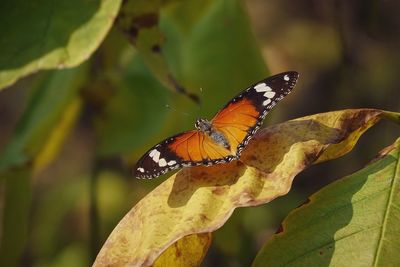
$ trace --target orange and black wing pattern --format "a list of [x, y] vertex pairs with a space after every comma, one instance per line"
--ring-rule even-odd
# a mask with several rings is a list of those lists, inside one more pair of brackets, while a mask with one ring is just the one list
[[215, 143], [209, 136], [202, 132], [197, 130], [193, 130], [176, 135], [165, 140], [155, 146], [145, 153], [136, 165], [133, 171], [133, 176], [140, 178], [153, 178], [161, 175], [169, 171], [183, 167], [202, 165], [206, 166], [218, 163], [228, 162], [237, 158], [228, 149]]
[[286, 72], [275, 75], [254, 84], [233, 99], [222, 109], [215, 115], [211, 122], [214, 129], [222, 133], [229, 141], [231, 152], [238, 157], [243, 149], [259, 128], [268, 112], [284, 97], [291, 92], [295, 85], [298, 78], [298, 72]]
[[251, 86], [234, 98], [222, 109], [216, 114], [212, 121], [205, 124], [206, 128], [197, 128], [202, 130], [194, 130], [182, 133], [169, 138], [156, 145], [144, 154], [136, 165], [133, 171], [133, 175], [139, 178], [153, 178], [172, 170], [188, 166], [204, 165], [207, 166], [215, 164], [227, 162], [239, 158], [241, 152], [245, 147], [261, 125], [267, 113], [284, 97], [291, 92], [294, 87], [298, 77], [298, 72], [285, 72], [265, 79]]

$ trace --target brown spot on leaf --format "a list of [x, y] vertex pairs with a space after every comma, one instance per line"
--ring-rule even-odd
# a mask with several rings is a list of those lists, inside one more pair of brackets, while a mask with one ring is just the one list
[[208, 221], [212, 221], [204, 214], [201, 214], [199, 215], [202, 222]]
[[284, 230], [283, 226], [281, 223], [280, 225], [276, 232], [275, 233], [275, 234], [279, 234], [283, 232]]
[[305, 156], [303, 162], [304, 165], [302, 166], [308, 166], [315, 162], [317, 160], [324, 150], [321, 146], [316, 146], [314, 150], [308, 153], [305, 153], [304, 156]]
[[219, 186], [212, 190], [212, 193], [216, 195], [221, 195], [225, 193], [226, 192], [226, 188], [224, 187]]
[[156, 44], [152, 46], [151, 49], [154, 53], [160, 53], [161, 52], [161, 48], [159, 44]]
[[182, 256], [182, 253], [177, 243], [174, 243], [175, 250], [175, 254], [177, 258], [178, 258]]
[[353, 132], [359, 128], [364, 128], [368, 127], [368, 123], [365, 123], [371, 120], [373, 124], [380, 119], [377, 115], [382, 112], [380, 111], [374, 111], [367, 109], [354, 113], [350, 116], [344, 119], [340, 122], [340, 129], [343, 129], [343, 139], [349, 135], [349, 133]]

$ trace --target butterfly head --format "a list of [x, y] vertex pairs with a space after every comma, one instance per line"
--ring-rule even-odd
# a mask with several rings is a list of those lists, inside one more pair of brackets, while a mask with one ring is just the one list
[[200, 131], [206, 133], [210, 133], [212, 130], [211, 122], [205, 119], [199, 118], [201, 119], [197, 119], [195, 124], [195, 128]]

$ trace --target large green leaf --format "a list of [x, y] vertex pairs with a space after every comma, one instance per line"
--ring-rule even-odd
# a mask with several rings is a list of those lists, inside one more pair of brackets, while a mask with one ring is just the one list
[[140, 201], [120, 222], [111, 234], [96, 259], [95, 266], [120, 266], [129, 265], [134, 266], [149, 265], [169, 246], [184, 236], [194, 234], [214, 231], [223, 225], [236, 207], [254, 206], [266, 203], [288, 192], [295, 176], [304, 169], [315, 163], [341, 156], [350, 151], [362, 134], [382, 118], [389, 117], [400, 123], [400, 114], [371, 109], [357, 109], [323, 113], [305, 117], [269, 127], [259, 131], [244, 150], [240, 161], [206, 167], [202, 166], [183, 169], [169, 178]]
[[383, 150], [375, 160], [363, 169], [351, 175], [329, 185], [310, 197], [307, 203], [291, 213], [284, 221], [279, 232], [268, 241], [256, 257], [253, 266], [400, 266], [400, 222], [400, 138], [394, 144]]
[[1, 20], [0, 27], [0, 88], [4, 88], [24, 76], [42, 69], [50, 69], [76, 66], [88, 58], [100, 44], [112, 25], [120, 6], [120, 0], [109, 1], [105, 0], [89, 0], [85, 1], [75, 0], [64, 0], [60, 1], [44, 0], [25, 1], [21, 0], [6, 0], [0, 2], [0, 16]]

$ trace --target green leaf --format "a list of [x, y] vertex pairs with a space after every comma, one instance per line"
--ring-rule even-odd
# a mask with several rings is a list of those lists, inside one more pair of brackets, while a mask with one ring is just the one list
[[26, 109], [17, 125], [13, 136], [0, 157], [0, 171], [11, 167], [16, 166], [30, 162], [36, 165], [35, 158], [42, 154], [38, 163], [41, 165], [48, 163], [51, 159], [69, 131], [70, 127], [74, 122], [80, 105], [78, 93], [86, 76], [86, 68], [84, 66], [73, 69], [58, 71], [48, 73], [35, 87]]
[[253, 266], [377, 266], [400, 266], [400, 258], [398, 254], [400, 247], [400, 229], [399, 225], [400, 211], [400, 163], [400, 138], [394, 144], [382, 151], [374, 161], [361, 170], [329, 185], [310, 197], [309, 202], [294, 211], [283, 221], [281, 230], [267, 242], [256, 257]]
[[90, 57], [100, 44], [112, 25], [120, 6], [120, 0], [109, 1], [105, 0], [89, 0], [85, 1], [75, 0], [64, 0], [60, 1], [42, 0], [31, 1], [15, 0], [7, 0], [0, 3], [0, 16], [1, 20], [0, 27], [0, 73], [0, 89], [10, 85], [22, 77], [42, 69], [49, 69], [71, 67], [76, 66]]

